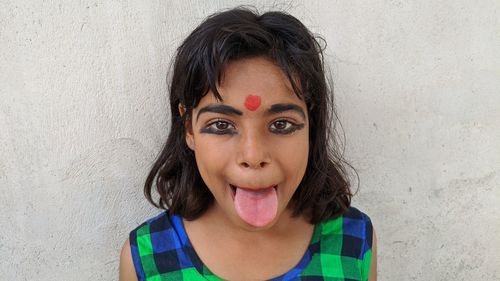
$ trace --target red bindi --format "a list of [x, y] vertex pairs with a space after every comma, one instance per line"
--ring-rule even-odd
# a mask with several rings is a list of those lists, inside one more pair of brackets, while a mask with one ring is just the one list
[[251, 111], [253, 111], [257, 110], [261, 103], [261, 99], [260, 96], [248, 95], [245, 100], [245, 102], [244, 104], [247, 109]]

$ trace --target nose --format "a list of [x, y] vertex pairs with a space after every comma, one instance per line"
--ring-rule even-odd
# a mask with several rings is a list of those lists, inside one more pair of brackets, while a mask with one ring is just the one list
[[239, 147], [239, 151], [237, 159], [238, 165], [243, 168], [248, 169], [259, 169], [263, 168], [267, 166], [271, 163], [271, 158], [269, 152], [269, 148], [267, 144], [266, 146], [265, 139], [257, 132], [247, 132], [241, 136]]

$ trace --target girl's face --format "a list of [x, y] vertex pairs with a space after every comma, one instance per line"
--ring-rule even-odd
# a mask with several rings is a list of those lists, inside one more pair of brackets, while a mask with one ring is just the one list
[[194, 151], [199, 171], [203, 179], [215, 198], [215, 204], [210, 208], [217, 208], [235, 225], [249, 229], [268, 229], [281, 218], [293, 194], [304, 176], [308, 159], [309, 143], [308, 136], [309, 128], [306, 104], [295, 95], [288, 80], [280, 68], [265, 58], [258, 57], [233, 61], [227, 66], [222, 82], [218, 89], [223, 99], [222, 103], [218, 101], [210, 91], [192, 111], [192, 127], [186, 135], [187, 144]]

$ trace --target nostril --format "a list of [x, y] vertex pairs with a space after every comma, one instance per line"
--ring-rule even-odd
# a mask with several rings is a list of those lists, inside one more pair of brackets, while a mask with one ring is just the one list
[[266, 167], [269, 163], [265, 161], [261, 161], [263, 162], [256, 163], [254, 164], [250, 162], [241, 162], [239, 165], [244, 168], [250, 168], [254, 169], [258, 168], [258, 169]]

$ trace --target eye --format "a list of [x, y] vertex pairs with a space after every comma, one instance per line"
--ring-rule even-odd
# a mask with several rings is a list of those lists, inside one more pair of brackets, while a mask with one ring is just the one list
[[211, 127], [217, 128], [215, 129], [219, 130], [227, 130], [230, 126], [231, 125], [227, 122], [221, 121], [217, 121], [213, 123], [212, 122]]
[[284, 120], [281, 120], [274, 122], [271, 126], [272, 129], [280, 130], [284, 130], [289, 128], [293, 125], [289, 122]]
[[217, 120], [208, 124], [208, 125], [200, 130], [201, 133], [207, 133], [223, 135], [224, 134], [233, 134], [235, 133], [234, 129], [235, 129], [234, 125], [226, 121], [221, 120]]
[[304, 125], [305, 124], [296, 124], [292, 122], [285, 120], [277, 120], [271, 124], [270, 129], [271, 132], [277, 134], [290, 134], [297, 130], [303, 129]]

